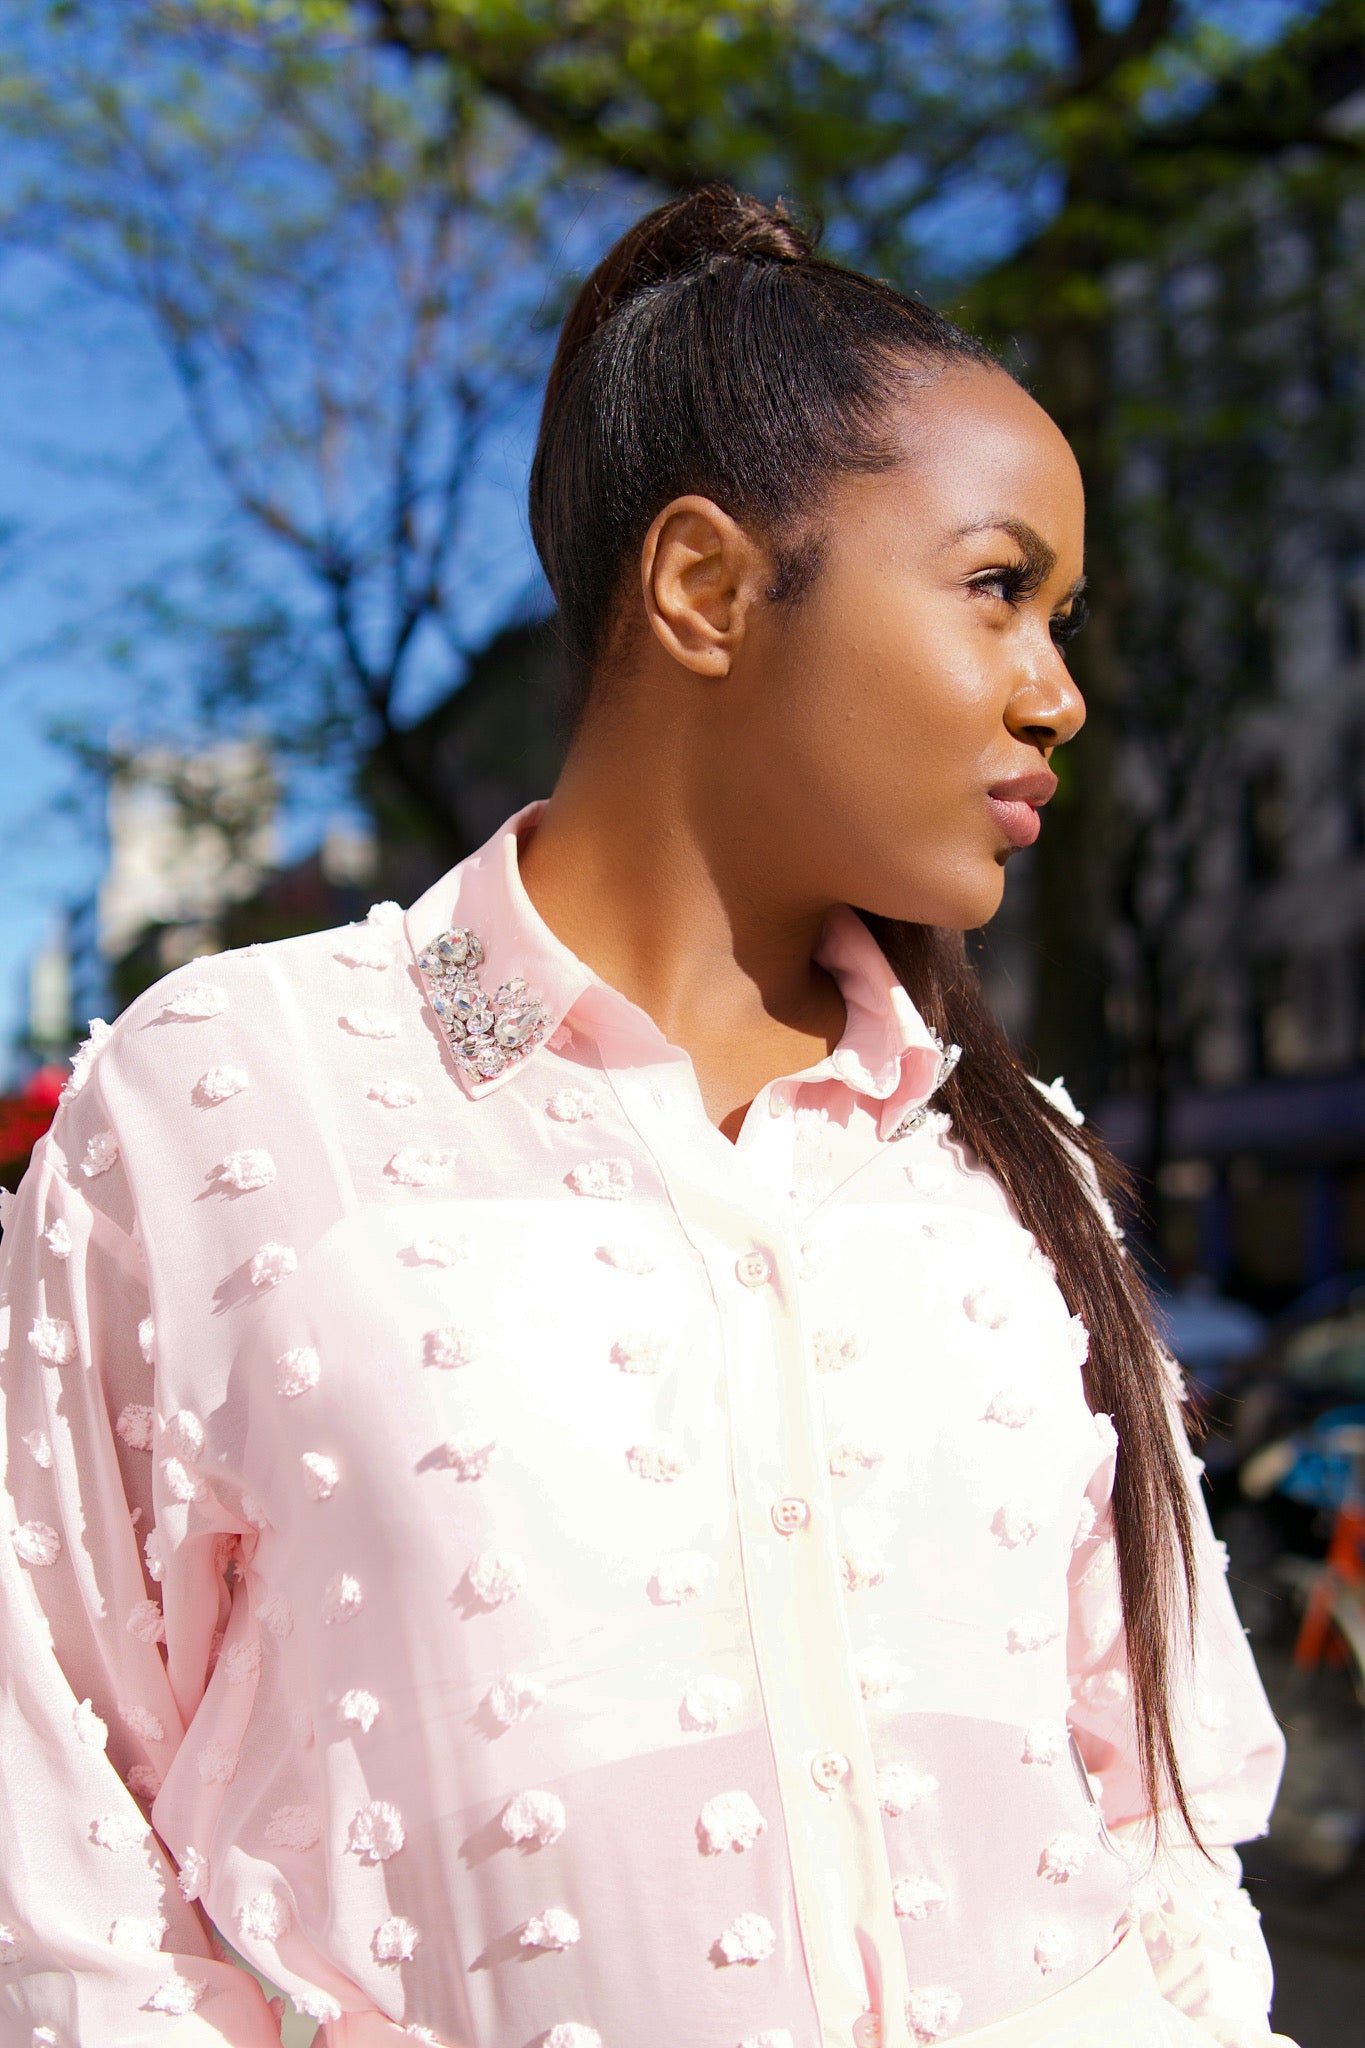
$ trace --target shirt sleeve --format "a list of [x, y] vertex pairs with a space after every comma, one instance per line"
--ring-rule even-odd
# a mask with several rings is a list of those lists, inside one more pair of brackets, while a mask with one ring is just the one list
[[179, 2047], [279, 2048], [279, 2025], [257, 1981], [232, 1963], [196, 1900], [194, 1867], [177, 1867], [155, 1832], [155, 1798], [180, 1749], [229, 1599], [231, 1536], [212, 1531], [164, 1548], [154, 1518], [153, 1444], [165, 1451], [156, 1410], [154, 1340], [135, 1215], [117, 1149], [93, 1084], [65, 1103], [6, 1211], [0, 1254], [0, 1781], [0, 2038], [52, 2048], [153, 2048], [161, 2040]]
[[1223, 2048], [1260, 2048], [1274, 2040], [1267, 2017], [1272, 1991], [1271, 1965], [1256, 1911], [1243, 1888], [1234, 1845], [1265, 1834], [1283, 1766], [1285, 1741], [1270, 1708], [1228, 1588], [1226, 1551], [1214, 1536], [1201, 1486], [1202, 1463], [1190, 1453], [1174, 1399], [1167, 1410], [1189, 1497], [1195, 1543], [1197, 1587], [1194, 1639], [1174, 1642], [1168, 1666], [1172, 1721], [1183, 1784], [1203, 1847], [1194, 1843], [1175, 1809], [1162, 1812], [1159, 1844], [1141, 1779], [1121, 1617], [1112, 1509], [1112, 1478], [1122, 1448], [1112, 1441], [1088, 1491], [1080, 1539], [1073, 1554], [1068, 1647], [1072, 1730], [1107, 1832], [1134, 1865], [1133, 1913], [1164, 1997]]

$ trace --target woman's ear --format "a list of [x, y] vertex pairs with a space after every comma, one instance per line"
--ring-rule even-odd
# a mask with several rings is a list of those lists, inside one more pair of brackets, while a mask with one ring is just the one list
[[674, 660], [699, 676], [728, 676], [754, 604], [762, 600], [770, 569], [767, 554], [737, 522], [706, 497], [691, 495], [674, 499], [655, 518], [644, 541], [641, 559], [642, 593], [646, 615], [655, 637]]

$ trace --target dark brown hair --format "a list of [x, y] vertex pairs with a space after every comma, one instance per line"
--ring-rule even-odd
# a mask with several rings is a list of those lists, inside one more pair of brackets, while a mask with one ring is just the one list
[[[771, 599], [796, 599], [819, 566], [810, 526], [826, 484], [840, 473], [886, 469], [897, 459], [885, 423], [892, 398], [960, 363], [1002, 367], [985, 346], [918, 299], [822, 259], [788, 211], [711, 184], [646, 216], [615, 245], [582, 287], [562, 330], [547, 391], [530, 483], [531, 530], [558, 606], [560, 632], [580, 681], [580, 707], [610, 647], [622, 590], [653, 517], [675, 495], [702, 493], [763, 536], [776, 562]], [[1113, 1505], [1125, 1634], [1141, 1773], [1154, 1816], [1169, 1799], [1194, 1832], [1180, 1780], [1165, 1673], [1178, 1630], [1193, 1625], [1194, 1558], [1190, 1504], [1171, 1427], [1166, 1373], [1140, 1271], [1118, 1245], [1076, 1157], [1090, 1163], [1104, 1201], [1132, 1206], [1127, 1173], [1087, 1127], [1075, 1128], [1034, 1084], [988, 1008], [961, 933], [869, 917], [867, 921], [923, 1018], [964, 1056], [938, 1097], [961, 1138], [1001, 1183], [1056, 1270], [1063, 1296], [1091, 1333], [1084, 1388], [1092, 1409], [1111, 1415], [1120, 1441]]]

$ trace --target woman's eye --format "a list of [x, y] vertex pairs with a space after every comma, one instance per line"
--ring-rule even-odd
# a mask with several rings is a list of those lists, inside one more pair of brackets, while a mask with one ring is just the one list
[[973, 579], [971, 588], [1013, 605], [1027, 594], [1027, 573], [1022, 566], [1002, 565]]
[[1088, 614], [1088, 608], [1084, 599], [1079, 597], [1074, 600], [1070, 613], [1054, 618], [1051, 623], [1052, 637], [1058, 646], [1064, 646], [1082, 629]]

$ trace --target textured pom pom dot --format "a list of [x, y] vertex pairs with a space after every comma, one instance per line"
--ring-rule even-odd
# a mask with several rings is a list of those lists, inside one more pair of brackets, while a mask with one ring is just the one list
[[161, 1788], [162, 1780], [158, 1771], [150, 1765], [140, 1763], [131, 1767], [126, 1776], [126, 1783], [130, 1791], [137, 1797], [151, 1801], [157, 1797]]
[[1038, 1534], [1040, 1523], [1038, 1510], [1028, 1503], [1016, 1500], [1003, 1503], [996, 1511], [991, 1523], [991, 1529], [998, 1542], [1005, 1548], [1017, 1548], [1029, 1545]]
[[521, 1591], [527, 1581], [527, 1569], [523, 1560], [513, 1552], [490, 1549], [480, 1553], [469, 1566], [467, 1574], [469, 1585], [480, 1602], [490, 1608], [505, 1604]]
[[882, 1811], [889, 1817], [898, 1818], [920, 1806], [938, 1790], [938, 1780], [930, 1773], [921, 1771], [906, 1763], [895, 1763], [882, 1767], [876, 1774], [876, 1786], [878, 1801]]
[[813, 1356], [816, 1370], [827, 1373], [846, 1369], [857, 1361], [861, 1354], [862, 1347], [860, 1339], [851, 1332], [840, 1330], [820, 1330], [815, 1333], [813, 1340]]
[[643, 1244], [626, 1240], [615, 1240], [599, 1245], [596, 1249], [596, 1258], [619, 1271], [638, 1277], [656, 1270], [656, 1261], [651, 1251]]
[[571, 1169], [565, 1177], [566, 1183], [574, 1193], [599, 1199], [620, 1200], [631, 1191], [633, 1184], [633, 1170], [630, 1162], [623, 1158], [598, 1158], [583, 1162]]
[[656, 1604], [681, 1605], [697, 1598], [710, 1587], [716, 1575], [716, 1568], [711, 1559], [698, 1552], [679, 1552], [660, 1560], [649, 1583], [650, 1596]]
[[1076, 1949], [1075, 1935], [1070, 1928], [1062, 1924], [1053, 1924], [1039, 1930], [1036, 1936], [1033, 1953], [1035, 1963], [1044, 1975], [1070, 1964]]
[[281, 1396], [291, 1399], [296, 1398], [317, 1385], [320, 1378], [320, 1361], [318, 1353], [314, 1347], [304, 1346], [289, 1349], [277, 1359], [275, 1370], [275, 1388]]
[[[257, 1616], [262, 1626], [270, 1633], [278, 1637], [285, 1637], [291, 1633], [294, 1625], [293, 1615], [289, 1604], [282, 1594], [270, 1594], [257, 1606]], [[327, 1620], [334, 1617], [324, 1615]]]
[[828, 1454], [829, 1472], [836, 1477], [850, 1477], [873, 1469], [884, 1458], [884, 1451], [879, 1445], [863, 1442], [844, 1440], [832, 1445]]
[[320, 1502], [328, 1500], [335, 1491], [339, 1481], [339, 1471], [336, 1461], [326, 1454], [315, 1452], [301, 1454], [300, 1461], [305, 1491], [313, 1501]]
[[423, 1349], [424, 1362], [428, 1366], [444, 1370], [456, 1369], [470, 1363], [474, 1355], [474, 1342], [468, 1330], [455, 1326], [445, 1326], [425, 1333]]
[[20, 1562], [28, 1566], [49, 1566], [57, 1560], [62, 1550], [62, 1543], [57, 1531], [49, 1525], [38, 1521], [29, 1521], [19, 1525], [13, 1532], [13, 1548]]
[[964, 1310], [969, 1319], [980, 1326], [992, 1330], [1001, 1329], [1010, 1319], [1012, 1305], [1008, 1297], [999, 1288], [981, 1287], [968, 1292], [964, 1300]]
[[522, 1928], [519, 1938], [520, 1946], [545, 1950], [564, 1950], [577, 1944], [581, 1937], [580, 1924], [574, 1915], [563, 1909], [552, 1907], [528, 1919]]
[[252, 1256], [249, 1267], [250, 1282], [257, 1290], [263, 1291], [274, 1286], [297, 1270], [298, 1262], [297, 1253], [292, 1247], [273, 1241], [261, 1246]]
[[221, 986], [203, 982], [185, 984], [163, 1003], [161, 1013], [164, 1017], [188, 1021], [204, 1021], [225, 1013], [228, 1008], [228, 995]]
[[628, 1333], [613, 1343], [610, 1353], [611, 1362], [624, 1372], [637, 1375], [655, 1375], [663, 1369], [667, 1347], [666, 1340], [656, 1333], [640, 1331]]
[[550, 2029], [545, 2039], [545, 2048], [603, 2048], [601, 2035], [592, 2027], [575, 2022], [561, 2022]]
[[939, 1883], [925, 1876], [904, 1876], [894, 1880], [892, 1888], [893, 1906], [898, 1917], [921, 1921], [945, 1905], [946, 1895]]
[[1036, 1412], [1036, 1403], [1021, 1389], [1014, 1387], [1003, 1387], [992, 1396], [984, 1412], [984, 1420], [1013, 1429], [1022, 1428]]
[[497, 1443], [472, 1435], [449, 1439], [442, 1447], [442, 1457], [446, 1466], [459, 1480], [470, 1481], [484, 1477], [497, 1454]]
[[120, 1813], [101, 1817], [91, 1824], [90, 1839], [97, 1845], [113, 1852], [125, 1851], [141, 1844], [147, 1840], [147, 1825], [140, 1815]]
[[44, 1362], [59, 1367], [71, 1364], [76, 1357], [76, 1339], [73, 1325], [65, 1319], [42, 1315], [35, 1318], [29, 1332], [29, 1343], [38, 1358]]
[[697, 1824], [700, 1845], [705, 1854], [721, 1854], [728, 1850], [743, 1851], [752, 1847], [766, 1828], [766, 1821], [750, 1794], [741, 1790], [718, 1794], [707, 1800], [701, 1809]]
[[278, 1806], [271, 1811], [264, 1830], [266, 1842], [274, 1847], [297, 1852], [305, 1852], [315, 1847], [321, 1836], [322, 1820], [318, 1809], [306, 1803]]
[[351, 1820], [346, 1847], [365, 1863], [372, 1864], [387, 1860], [400, 1851], [404, 1845], [405, 1831], [401, 1815], [397, 1807], [387, 1801], [373, 1801], [360, 1808]]
[[23, 1940], [18, 1930], [8, 1923], [0, 1923], [0, 1966], [16, 1964], [23, 1960], [25, 1952]]
[[179, 1860], [178, 1885], [183, 1897], [189, 1902], [202, 1897], [208, 1882], [208, 1862], [206, 1857], [193, 1846], [186, 1848]]
[[288, 1901], [283, 1894], [268, 1889], [251, 1895], [236, 1909], [235, 1918], [239, 1932], [247, 1939], [273, 1942], [279, 1939], [289, 1928], [292, 1918]]
[[912, 1987], [906, 2005], [906, 2019], [917, 2044], [936, 2043], [956, 2024], [962, 2011], [962, 1997], [950, 1987], [931, 1985]]
[[201, 1106], [215, 1106], [245, 1091], [249, 1085], [249, 1078], [245, 1069], [238, 1066], [224, 1065], [209, 1069], [197, 1081], [192, 1092], [193, 1100]]
[[353, 1575], [342, 1571], [333, 1575], [324, 1589], [322, 1608], [324, 1624], [338, 1624], [352, 1620], [362, 1612], [364, 1605], [364, 1595], [360, 1583]]
[[558, 1840], [566, 1830], [566, 1814], [563, 1800], [552, 1791], [530, 1790], [516, 1794], [508, 1803], [501, 1814], [501, 1826], [509, 1841], [520, 1844], [534, 1843], [539, 1846], [547, 1846]]
[[276, 1164], [269, 1153], [258, 1147], [231, 1152], [221, 1161], [217, 1169], [217, 1178], [221, 1184], [238, 1192], [256, 1191], [270, 1185], [278, 1178]]
[[1107, 1455], [1117, 1452], [1119, 1442], [1116, 1429], [1111, 1416], [1104, 1413], [1098, 1413], [1093, 1416], [1094, 1429], [1102, 1454]]
[[163, 1437], [168, 1451], [177, 1458], [192, 1463], [202, 1455], [205, 1444], [205, 1434], [202, 1422], [192, 1411], [183, 1408], [176, 1411], [165, 1423]]
[[235, 1777], [239, 1761], [238, 1752], [229, 1745], [218, 1741], [209, 1741], [200, 1747], [196, 1756], [198, 1775], [205, 1784], [228, 1785]]
[[429, 1147], [404, 1147], [393, 1154], [384, 1167], [387, 1178], [400, 1185], [421, 1188], [448, 1184], [457, 1156], [449, 1149]]
[[421, 1938], [420, 1931], [409, 1918], [394, 1915], [384, 1920], [374, 1931], [371, 1946], [377, 1961], [392, 1964], [411, 1960]]
[[338, 1703], [337, 1711], [339, 1719], [348, 1724], [357, 1726], [364, 1732], [368, 1733], [380, 1711], [380, 1703], [373, 1693], [363, 1688], [353, 1688], [345, 1692]]
[[154, 1412], [149, 1404], [132, 1403], [122, 1406], [115, 1425], [117, 1434], [131, 1448], [144, 1451], [152, 1449]]
[[771, 1958], [776, 1946], [776, 1934], [771, 1922], [764, 1915], [754, 1912], [744, 1912], [735, 1917], [719, 1937], [716, 1946], [723, 1961], [728, 1964], [754, 1964]]
[[142, 2004], [141, 2010], [163, 2013], [179, 2017], [185, 2016], [194, 2011], [208, 1990], [207, 1980], [188, 1978], [177, 1974], [165, 1979]]
[[680, 1718], [686, 1728], [708, 1732], [714, 1731], [725, 1718], [739, 1710], [742, 1698], [741, 1687], [735, 1680], [713, 1674], [701, 1674], [690, 1683], [683, 1696]]
[[1056, 1640], [1060, 1634], [1060, 1625], [1054, 1617], [1039, 1609], [1030, 1609], [1017, 1616], [1007, 1627], [1006, 1636], [1007, 1649], [1014, 1654], [1037, 1650]]
[[360, 926], [342, 940], [337, 947], [335, 956], [340, 963], [351, 968], [385, 972], [392, 965], [393, 955], [389, 945], [377, 930]]
[[94, 1712], [91, 1699], [85, 1698], [73, 1709], [72, 1718], [74, 1732], [78, 1741], [87, 1746], [103, 1749], [107, 1743], [108, 1725]]
[[565, 1087], [554, 1091], [545, 1101], [546, 1114], [555, 1121], [566, 1123], [576, 1123], [592, 1117], [595, 1113], [596, 1105], [594, 1099], [582, 1089]]
[[169, 1497], [178, 1503], [187, 1504], [203, 1502], [207, 1498], [208, 1490], [206, 1483], [201, 1476], [191, 1471], [178, 1457], [167, 1457], [161, 1461], [161, 1472]]
[[881, 1584], [886, 1577], [887, 1565], [884, 1555], [869, 1544], [849, 1548], [841, 1555], [840, 1564], [845, 1587], [851, 1592], [865, 1590]]
[[234, 1643], [226, 1649], [221, 1658], [224, 1674], [229, 1683], [240, 1684], [251, 1682], [259, 1673], [262, 1660], [261, 1644], [256, 1637], [248, 1637]]
[[164, 1618], [160, 1606], [153, 1600], [144, 1600], [135, 1603], [127, 1616], [126, 1629], [141, 1641], [149, 1643], [163, 1642], [166, 1634]]
[[900, 1662], [882, 1646], [870, 1646], [854, 1656], [861, 1696], [867, 1703], [884, 1708], [892, 1708], [899, 1704], [907, 1674]]
[[341, 1029], [349, 1035], [376, 1040], [393, 1040], [399, 1035], [400, 1021], [394, 1012], [375, 1008], [361, 1007], [346, 1012], [338, 1020]]
[[33, 1462], [44, 1472], [50, 1472], [52, 1468], [52, 1441], [45, 1429], [30, 1429], [25, 1431], [20, 1440]]
[[739, 2048], [794, 2048], [793, 2038], [789, 2031], [782, 2029], [767, 2029], [756, 2035], [746, 2037]]
[[1040, 1855], [1037, 1868], [1038, 1875], [1056, 1884], [1061, 1884], [1080, 1874], [1093, 1852], [1095, 1845], [1094, 1841], [1074, 1831], [1061, 1831], [1045, 1845]]
[[530, 1677], [517, 1673], [509, 1673], [494, 1682], [487, 1696], [489, 1710], [496, 1721], [503, 1727], [518, 1725], [544, 1704], [547, 1696], [545, 1687]]
[[43, 1234], [50, 1253], [57, 1261], [64, 1262], [70, 1257], [73, 1247], [73, 1242], [69, 1228], [63, 1219], [58, 1218]]
[[665, 1442], [654, 1442], [630, 1446], [626, 1453], [626, 1460], [632, 1472], [639, 1478], [656, 1483], [670, 1483], [679, 1478], [686, 1468], [686, 1460], [677, 1446]]
[[396, 1077], [388, 1077], [371, 1084], [367, 1092], [369, 1099], [389, 1108], [400, 1109], [414, 1106], [421, 1100], [422, 1092], [416, 1085]]
[[1066, 1722], [1058, 1720], [1038, 1720], [1029, 1725], [1025, 1732], [1021, 1759], [1025, 1764], [1049, 1766], [1059, 1761], [1069, 1751], [1069, 1735]]

